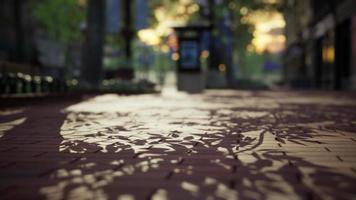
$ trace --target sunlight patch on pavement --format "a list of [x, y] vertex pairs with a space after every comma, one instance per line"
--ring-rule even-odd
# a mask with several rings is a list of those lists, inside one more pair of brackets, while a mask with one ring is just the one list
[[119, 200], [135, 200], [135, 197], [133, 195], [129, 194], [123, 194], [119, 196], [118, 199]]
[[[10, 131], [11, 130], [17, 126], [24, 123], [25, 122], [27, 118], [25, 117], [16, 117], [16, 119], [10, 120], [5, 120], [3, 123], [3, 119], [0, 123], [0, 138], [4, 136], [6, 132]], [[22, 114], [23, 113], [25, 109], [21, 108], [19, 109], [10, 109], [0, 110], [0, 117], [10, 117], [14, 115]]]
[[6, 132], [11, 130], [17, 126], [25, 122], [27, 118], [25, 117], [23, 117], [21, 118], [7, 122], [3, 123], [0, 123], [0, 138], [4, 136]]
[[196, 185], [192, 183], [185, 181], [184, 180], [181, 184], [181, 186], [184, 190], [188, 191], [194, 195], [197, 196], [199, 192], [199, 186]]
[[[199, 139], [204, 132], [223, 130], [223, 127], [219, 127], [210, 125], [210, 113], [207, 109], [212, 106], [205, 102], [186, 96], [182, 99], [176, 99], [169, 97], [163, 97], [151, 95], [131, 96], [103, 95], [70, 107], [67, 109], [68, 115], [61, 128], [61, 134], [64, 139], [59, 151], [69, 151], [73, 153], [84, 153], [91, 150], [83, 148], [74, 148], [84, 143], [93, 144], [100, 149], [101, 152], [118, 152], [127, 149], [131, 149], [136, 153], [141, 153], [148, 152], [151, 145], [159, 149], [163, 149], [167, 152], [175, 151], [171, 145], [182, 145], [181, 140], [191, 141]], [[156, 142], [163, 139], [166, 142]]]
[[25, 109], [7, 109], [9, 110], [4, 110], [0, 111], [0, 116], [6, 116], [18, 114], [22, 113], [24, 110]]
[[160, 189], [156, 191], [153, 195], [151, 199], [154, 200], [168, 200], [169, 198], [168, 199], [167, 191], [164, 189]]

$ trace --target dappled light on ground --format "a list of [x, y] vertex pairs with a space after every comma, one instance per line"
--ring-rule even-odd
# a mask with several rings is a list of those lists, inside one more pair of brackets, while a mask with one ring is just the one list
[[[334, 164], [340, 166], [337, 151], [346, 151], [342, 146], [336, 146], [335, 152], [328, 153], [328, 157], [324, 157], [328, 144], [345, 143], [353, 134], [336, 128], [344, 123], [355, 123], [356, 115], [348, 109], [354, 106], [351, 101], [320, 97], [303, 98], [296, 96], [286, 96], [281, 93], [282, 99], [278, 95], [272, 98], [265, 94], [256, 95], [248, 92], [242, 92], [231, 98], [236, 92], [222, 92], [217, 96], [208, 94], [187, 96], [183, 94], [157, 96], [151, 95], [121, 97], [116, 95], [99, 96], [68, 108], [68, 115], [61, 128], [62, 142], [60, 146], [60, 152], [83, 153], [108, 153], [114, 157], [110, 159], [102, 159], [108, 167], [90, 174], [85, 173], [91, 167], [96, 168], [98, 164], [89, 157], [77, 163], [82, 174], [72, 175], [67, 171], [67, 182], [75, 180], [90, 187], [85, 189], [98, 195], [111, 185], [121, 184], [129, 187], [130, 182], [135, 185], [148, 184], [164, 178], [168, 183], [159, 183], [152, 197], [161, 199], [174, 198], [178, 190], [188, 197], [234, 199], [242, 198], [263, 199], [270, 197], [284, 198], [313, 195], [317, 197], [333, 196], [340, 192], [346, 198], [353, 194], [351, 189], [356, 183], [354, 178], [343, 179], [349, 175], [355, 178], [353, 152], [347, 149], [349, 158], [352, 162], [342, 164], [344, 170], [337, 170], [328, 167]], [[327, 174], [335, 178], [331, 189], [322, 174]], [[339, 103], [344, 106], [335, 110]], [[129, 194], [133, 199], [136, 193]], [[102, 179], [98, 184], [98, 175]], [[356, 150], [356, 146], [348, 146]], [[338, 135], [335, 141], [335, 131]]]
[[[351, 97], [340, 95], [329, 96], [322, 93], [311, 95], [307, 93], [275, 92], [209, 91], [201, 95], [189, 95], [166, 90], [162, 95], [119, 96], [112, 94], [93, 97], [85, 101], [58, 110], [64, 121], [58, 121], [58, 135], [54, 132], [46, 137], [54, 137], [58, 139], [38, 142], [40, 134], [33, 143], [39, 146], [43, 143], [43, 149], [32, 149], [38, 158], [55, 159], [38, 176], [40, 181], [33, 186], [40, 196], [51, 199], [193, 199], [324, 199], [337, 197], [343, 199], [355, 198], [356, 174], [356, 129], [356, 105]], [[4, 136], [16, 135], [10, 131]], [[48, 108], [50, 114], [54, 108]]]

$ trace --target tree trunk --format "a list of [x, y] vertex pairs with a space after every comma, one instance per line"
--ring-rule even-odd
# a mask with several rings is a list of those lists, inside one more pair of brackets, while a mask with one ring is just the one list
[[14, 15], [14, 23], [16, 35], [16, 58], [15, 60], [19, 62], [23, 62], [24, 60], [24, 36], [23, 32], [24, 32], [23, 28], [22, 17], [22, 6], [23, 2], [19, 0], [15, 0], [13, 1]]
[[[224, 32], [227, 39], [227, 41], [224, 46], [225, 46], [225, 52], [226, 72], [227, 86], [230, 88], [234, 87], [235, 83], [235, 73], [236, 73], [233, 62], [233, 33], [231, 28], [231, 24], [227, 25], [224, 26], [225, 30]], [[231, 16], [232, 18], [231, 12], [230, 10], [226, 20], [232, 21]]]
[[101, 0], [88, 0], [87, 26], [85, 31], [85, 35], [83, 47], [82, 52], [82, 69], [83, 67], [82, 76], [82, 84], [91, 88], [94, 89], [98, 87], [102, 77], [102, 68], [103, 52], [103, 48], [105, 32], [105, 1]]
[[214, 70], [218, 71], [218, 63], [216, 49], [215, 42], [216, 38], [213, 34], [214, 30], [216, 29], [214, 8], [215, 6], [215, 1], [213, 0], [209, 0], [208, 2], [209, 12], [208, 19], [211, 25], [212, 29], [210, 36], [209, 46], [209, 50], [210, 54], [208, 62], [209, 70]]
[[[133, 37], [134, 31], [133, 33], [131, 14], [132, 16], [132, 9], [131, 11], [132, 4], [132, 0], [124, 0], [123, 3], [124, 4], [123, 9], [124, 9], [123, 12], [124, 24], [123, 31], [122, 33], [125, 40], [125, 54], [127, 61], [127, 65], [131, 65], [132, 53], [132, 49], [131, 45]], [[126, 66], [130, 68], [133, 66]]]

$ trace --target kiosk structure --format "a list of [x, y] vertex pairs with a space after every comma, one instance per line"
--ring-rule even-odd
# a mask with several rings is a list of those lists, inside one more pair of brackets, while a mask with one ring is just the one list
[[198, 93], [202, 92], [205, 88], [205, 76], [204, 71], [201, 66], [200, 57], [202, 50], [202, 44], [201, 46], [202, 39], [202, 35], [203, 31], [210, 30], [210, 26], [182, 26], [180, 27], [173, 27], [178, 37], [178, 53], [179, 57], [177, 60], [177, 87], [179, 91], [184, 91], [190, 93]]

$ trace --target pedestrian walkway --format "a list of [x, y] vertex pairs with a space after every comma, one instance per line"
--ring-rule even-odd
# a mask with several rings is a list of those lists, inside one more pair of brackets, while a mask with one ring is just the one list
[[198, 95], [189, 95], [166, 89], [162, 94], [127, 96], [111, 94], [85, 98], [80, 102], [61, 102], [14, 108], [0, 109], [0, 199], [117, 199], [121, 200], [144, 199], [295, 199], [356, 199], [356, 95], [349, 93], [314, 92], [264, 92], [213, 90]]

